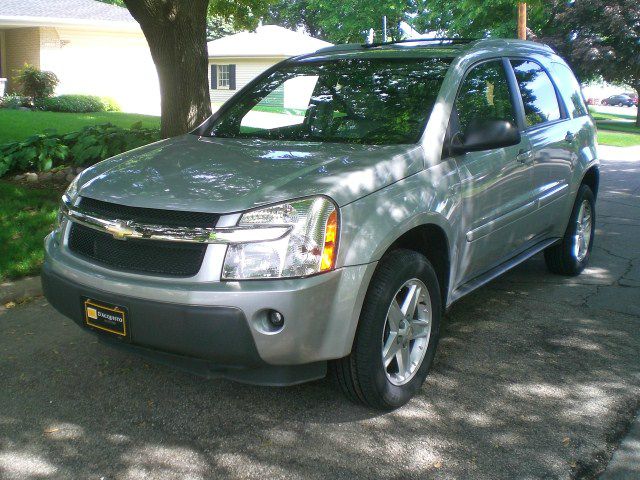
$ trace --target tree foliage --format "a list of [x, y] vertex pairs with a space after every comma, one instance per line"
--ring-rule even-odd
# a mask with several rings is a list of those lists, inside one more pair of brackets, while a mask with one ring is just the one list
[[[582, 79], [600, 77], [610, 82], [631, 85], [640, 95], [640, 3], [636, 0], [577, 0], [570, 4], [562, 6], [546, 31], [541, 32], [542, 40], [552, 44], [569, 62]], [[640, 111], [635, 123], [640, 127]]]
[[[598, 78], [602, 78], [610, 82], [630, 85], [640, 93], [640, 3], [636, 0], [576, 0], [569, 2], [562, 0], [529, 0], [528, 4], [528, 26], [530, 39], [549, 43], [566, 59], [582, 81]], [[423, 31], [437, 31], [444, 35], [467, 37], [515, 37], [517, 18], [517, 0], [441, 0], [437, 2], [421, 0], [418, 6], [419, 13], [413, 20], [414, 28]], [[640, 127], [640, 113], [637, 122]]]
[[[517, 26], [517, 0], [441, 0], [437, 2], [429, 0], [419, 0], [417, 7], [417, 13], [412, 24], [418, 31], [435, 31], [447, 36], [472, 37], [483, 37], [488, 36], [512, 38], [516, 36]], [[530, 0], [526, 3], [528, 7], [528, 22], [530, 30], [537, 31], [543, 28], [556, 6], [556, 1]]]
[[274, 23], [292, 29], [303, 27], [308, 34], [335, 43], [364, 42], [369, 29], [373, 28], [376, 33], [376, 41], [382, 41], [382, 17], [386, 15], [387, 19], [388, 34], [390, 39], [399, 39], [401, 35], [398, 25], [400, 21], [409, 19], [411, 12], [415, 12], [416, 2], [412, 0], [353, 0], [349, 1], [337, 0], [276, 0], [271, 6], [265, 18], [265, 23]]
[[125, 7], [124, 0], [97, 0], [99, 1], [103, 3], [104, 3]]
[[270, 0], [209, 0], [208, 16], [213, 17], [217, 17], [226, 20], [235, 29], [255, 29], [266, 12], [271, 2]]
[[218, 15], [210, 15], [207, 19], [207, 41], [211, 41], [219, 38], [237, 33], [237, 30], [232, 21], [227, 18], [222, 17]]

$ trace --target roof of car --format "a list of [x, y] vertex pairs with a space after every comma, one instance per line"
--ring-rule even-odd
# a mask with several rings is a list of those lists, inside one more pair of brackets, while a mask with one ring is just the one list
[[482, 50], [504, 50], [508, 53], [522, 52], [551, 54], [553, 50], [547, 45], [535, 42], [511, 39], [488, 38], [484, 39], [438, 38], [429, 38], [425, 39], [412, 39], [376, 44], [347, 44], [337, 45], [321, 49], [313, 53], [294, 58], [299, 61], [328, 60], [357, 57], [362, 58], [390, 58], [443, 57], [454, 58], [467, 53]]

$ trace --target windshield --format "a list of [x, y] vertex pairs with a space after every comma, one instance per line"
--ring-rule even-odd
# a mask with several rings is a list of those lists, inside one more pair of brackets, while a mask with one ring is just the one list
[[370, 144], [393, 144], [414, 143], [419, 140], [432, 109], [450, 60], [437, 58], [421, 59], [347, 59], [322, 62], [289, 64], [272, 72], [263, 78], [225, 110], [209, 131], [211, 136], [231, 138], [249, 138], [306, 141], [347, 142]]

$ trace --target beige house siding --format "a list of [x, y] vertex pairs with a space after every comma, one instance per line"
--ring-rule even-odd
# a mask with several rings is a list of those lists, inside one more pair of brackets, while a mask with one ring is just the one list
[[41, 68], [52, 71], [61, 79], [56, 94], [78, 93], [112, 97], [119, 103], [123, 110], [131, 112], [158, 113], [160, 108], [158, 79], [146, 40], [142, 33], [98, 31], [64, 28], [41, 28]]
[[[61, 27], [33, 27], [1, 30], [4, 34], [3, 48], [7, 66], [3, 68], [3, 73], [11, 79], [17, 69], [21, 68], [25, 62], [55, 73], [60, 81], [55, 94], [87, 94], [113, 97], [124, 111], [157, 114], [160, 110], [160, 97], [157, 75], [146, 40], [141, 32], [123, 32]], [[9, 88], [14, 87], [9, 80]]]
[[211, 65], [225, 65], [236, 64], [236, 90], [220, 89], [210, 89], [211, 103], [215, 106], [223, 103], [254, 78], [267, 69], [285, 58], [286, 57], [276, 58], [242, 58], [220, 57], [210, 57], [208, 73], [209, 86], [211, 87]]
[[26, 63], [40, 68], [40, 29], [36, 27], [31, 28], [21, 28], [9, 29], [4, 31], [3, 48], [6, 58], [3, 70], [3, 74], [9, 80], [7, 81], [8, 91], [13, 91], [15, 87], [15, 83], [13, 79], [18, 70], [22, 68]]

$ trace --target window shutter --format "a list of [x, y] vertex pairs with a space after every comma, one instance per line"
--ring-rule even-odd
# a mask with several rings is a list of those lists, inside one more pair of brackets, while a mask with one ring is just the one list
[[235, 90], [236, 88], [236, 66], [235, 64], [231, 64], [227, 67], [229, 67], [229, 89], [231, 90]]
[[211, 70], [211, 79], [210, 81], [211, 85], [210, 89], [217, 89], [217, 65], [213, 64], [210, 66]]

